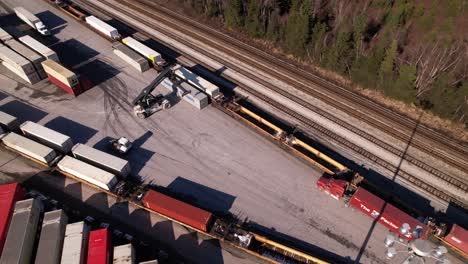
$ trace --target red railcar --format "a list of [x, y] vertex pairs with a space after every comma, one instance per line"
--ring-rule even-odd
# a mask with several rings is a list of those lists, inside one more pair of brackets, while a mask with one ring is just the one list
[[24, 190], [16, 183], [11, 184], [0, 185], [0, 255], [1, 255], [4, 244], [8, 230], [9, 225], [11, 216], [16, 202], [24, 198]]
[[109, 264], [112, 259], [112, 241], [110, 231], [106, 228], [105, 228], [89, 232], [88, 252], [87, 263], [90, 264]]
[[463, 252], [468, 256], [468, 231], [461, 227], [457, 225], [453, 225], [449, 233], [444, 237], [444, 241]]
[[[380, 223], [399, 235], [409, 240], [416, 238], [418, 238], [414, 232], [418, 232], [421, 238], [426, 239], [429, 231], [429, 227], [389, 203], [385, 204], [385, 201], [361, 187], [359, 187], [350, 200], [349, 205], [359, 210], [365, 214], [375, 219], [378, 218], [378, 222]], [[399, 229], [404, 222], [410, 225], [412, 232], [408, 234], [404, 235], [400, 233]]]
[[142, 200], [144, 206], [157, 212], [161, 214], [169, 217], [200, 230], [207, 232], [210, 224], [214, 216], [209, 212], [193, 206], [153, 190], [149, 190], [146, 194]]

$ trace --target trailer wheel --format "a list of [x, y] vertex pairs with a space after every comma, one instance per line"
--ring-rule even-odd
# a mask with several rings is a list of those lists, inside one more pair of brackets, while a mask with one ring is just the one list
[[136, 114], [138, 118], [139, 117], [141, 119], [145, 119], [147, 116], [144, 112], [140, 112]]

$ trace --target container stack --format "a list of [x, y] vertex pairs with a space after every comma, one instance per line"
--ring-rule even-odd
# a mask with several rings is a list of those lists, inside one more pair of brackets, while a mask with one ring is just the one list
[[61, 256], [65, 231], [66, 226], [68, 219], [64, 212], [61, 210], [54, 210], [56, 211], [47, 212], [44, 214], [40, 238], [38, 246], [35, 260], [35, 264], [46, 264], [59, 263], [61, 259]]
[[[183, 94], [182, 99], [198, 109], [201, 110], [207, 106], [208, 106], [208, 96], [202, 92], [198, 90], [189, 84], [185, 82], [180, 83], [179, 87], [174, 88], [174, 85], [172, 81], [171, 81], [167, 78], [165, 78], [162, 83], [163, 87], [167, 88], [170, 92], [182, 93]], [[175, 92], [174, 89], [178, 89]]]
[[14, 39], [12, 39], [4, 42], [8, 46], [17, 53], [19, 54], [28, 60], [32, 63], [40, 79], [43, 79], [47, 77], [41, 64], [41, 62], [45, 60], [44, 58], [33, 51], [24, 45]]
[[0, 28], [0, 40], [4, 42], [9, 40], [14, 38], [7, 32], [2, 28]]
[[19, 38], [17, 39], [27, 46], [44, 57], [46, 59], [50, 59], [58, 63], [60, 63], [57, 53], [52, 50], [40, 42], [28, 35], [26, 35]]
[[42, 65], [50, 81], [69, 93], [76, 96], [84, 92], [79, 82], [77, 75], [53, 60], [49, 59], [42, 62]]
[[116, 55], [136, 69], [140, 72], [144, 72], [148, 70], [150, 67], [148, 61], [143, 57], [131, 49], [121, 43], [115, 43], [113, 46], [113, 51]]
[[27, 82], [31, 84], [34, 84], [40, 81], [40, 79], [32, 63], [21, 56], [14, 51], [9, 48], [5, 46], [0, 44], [0, 58], [2, 65], [3, 65], [10, 70]]

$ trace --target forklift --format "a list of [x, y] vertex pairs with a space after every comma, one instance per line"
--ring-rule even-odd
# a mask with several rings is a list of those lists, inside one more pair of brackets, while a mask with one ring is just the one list
[[164, 95], [160, 94], [155, 95], [151, 94], [154, 89], [164, 80], [164, 78], [172, 73], [171, 67], [168, 67], [161, 72], [160, 72], [156, 78], [146, 87], [142, 91], [132, 102], [134, 114], [139, 118], [144, 119], [158, 111], [168, 109], [172, 106], [171, 103]]

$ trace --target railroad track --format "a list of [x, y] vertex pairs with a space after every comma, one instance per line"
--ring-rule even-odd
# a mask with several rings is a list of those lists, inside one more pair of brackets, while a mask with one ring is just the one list
[[[299, 120], [308, 128], [319, 134], [351, 149], [358, 153], [362, 156], [367, 158], [387, 169], [393, 172], [397, 170], [395, 166], [343, 138], [329, 130], [322, 127], [320, 125], [276, 102], [264, 95], [248, 87], [241, 87], [245, 90], [276, 108], [280, 111]], [[425, 183], [421, 180], [403, 171], [400, 171], [399, 176], [409, 182], [444, 201], [454, 203], [464, 208], [468, 208], [465, 204], [452, 195], [448, 194], [429, 184]], [[149, 27], [154, 27], [154, 25], [140, 18], [135, 18], [135, 14], [114, 6], [115, 9], [129, 17], [135, 19]], [[442, 177], [446, 182], [466, 191], [468, 187], [461, 182], [447, 175], [446, 180]], [[159, 30], [174, 39], [183, 43], [187, 42], [170, 32]], [[279, 94], [281, 93], [288, 98], [292, 98], [293, 96], [280, 89], [275, 88]], [[142, 10], [138, 10], [138, 12], [147, 13]], [[302, 101], [301, 103], [308, 105], [306, 102]]]
[[[404, 142], [409, 142], [413, 129], [417, 127], [417, 133], [412, 140], [411, 145], [468, 174], [468, 144], [451, 138], [420, 124], [405, 116], [396, 113], [376, 103], [357, 94], [327, 81], [302, 69], [296, 65], [286, 62], [260, 50], [202, 24], [192, 20], [157, 4], [146, 0], [132, 1], [124, 0], [125, 4], [139, 9], [153, 17], [158, 17], [161, 21], [170, 22], [171, 26], [183, 22], [182, 26], [177, 27], [188, 35], [204, 42], [208, 42], [213, 46], [232, 53], [237, 50], [236, 55], [241, 56], [250, 64], [263, 71], [269, 73], [276, 78], [289, 84], [303, 92], [321, 100], [334, 107], [385, 132], [390, 135]], [[447, 177], [426, 164], [413, 158], [410, 162], [428, 171], [433, 170], [435, 175], [442, 177]], [[378, 144], [397, 155], [403, 152], [387, 144]], [[371, 138], [361, 131], [360, 135], [367, 139]], [[139, 2], [144, 8], [138, 7], [135, 2]], [[380, 140], [374, 138], [370, 141], [375, 143]], [[260, 63], [258, 61], [266, 61], [269, 65]], [[195, 34], [196, 31], [203, 32], [203, 34]], [[313, 88], [309, 83], [316, 84]], [[168, 21], [175, 20], [176, 17], [177, 22]], [[347, 123], [341, 120], [341, 124]], [[463, 178], [458, 180], [467, 181]], [[154, 10], [158, 12], [148, 12]], [[208, 33], [209, 38], [205, 37]]]

